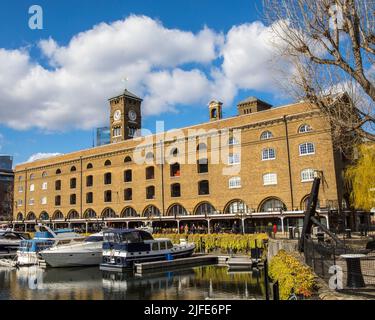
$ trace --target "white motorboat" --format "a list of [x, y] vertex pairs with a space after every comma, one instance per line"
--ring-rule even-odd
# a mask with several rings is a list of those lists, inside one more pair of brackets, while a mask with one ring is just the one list
[[51, 267], [67, 267], [90, 266], [99, 265], [102, 260], [102, 252], [103, 234], [101, 231], [100, 233], [94, 234], [87, 238], [84, 242], [76, 243], [72, 243], [64, 245], [54, 246], [47, 249], [41, 251], [40, 254], [43, 260]]
[[39, 254], [41, 251], [51, 247], [55, 247], [61, 245], [67, 244], [73, 242], [82, 241], [86, 238], [82, 236], [69, 229], [65, 229], [53, 230], [46, 225], [38, 224], [36, 227], [36, 232], [34, 238], [30, 240], [22, 240], [19, 248], [17, 251], [17, 261], [19, 266], [26, 265], [33, 265], [38, 264], [39, 258]]

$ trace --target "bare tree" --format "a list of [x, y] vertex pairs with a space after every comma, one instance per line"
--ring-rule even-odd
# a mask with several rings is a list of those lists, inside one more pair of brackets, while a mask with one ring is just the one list
[[327, 116], [332, 126], [333, 135], [336, 141], [336, 146], [342, 148], [367, 138], [375, 142], [375, 87], [374, 83], [375, 73], [375, 0], [263, 0], [263, 9], [266, 21], [271, 27], [273, 35], [273, 43], [284, 63], [283, 73], [287, 78], [283, 86], [299, 100], [304, 99], [319, 107]]

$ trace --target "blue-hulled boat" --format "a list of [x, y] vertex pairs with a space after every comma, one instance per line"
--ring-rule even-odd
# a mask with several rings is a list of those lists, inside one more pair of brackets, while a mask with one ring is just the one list
[[103, 232], [103, 260], [100, 266], [100, 270], [119, 270], [131, 268], [133, 267], [134, 263], [157, 261], [188, 257], [193, 254], [195, 247], [195, 243], [186, 243], [175, 245], [173, 245], [170, 239], [154, 239], [151, 234], [143, 230], [135, 229], [111, 229]]
[[40, 259], [39, 252], [46, 249], [51, 247], [69, 243], [73, 241], [82, 241], [86, 238], [78, 234], [71, 229], [63, 229], [53, 230], [46, 225], [38, 224], [36, 227], [36, 232], [33, 239], [27, 240], [22, 240], [20, 244], [19, 248], [17, 252], [17, 261], [18, 265], [32, 265], [37, 264], [39, 259]]

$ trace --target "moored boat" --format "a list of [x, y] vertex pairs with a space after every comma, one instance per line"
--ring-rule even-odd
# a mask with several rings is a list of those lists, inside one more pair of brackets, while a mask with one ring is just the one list
[[17, 251], [17, 261], [19, 265], [34, 265], [38, 263], [40, 257], [39, 254], [41, 251], [51, 247], [69, 243], [73, 241], [82, 241], [86, 238], [82, 236], [69, 229], [65, 229], [53, 230], [45, 225], [38, 224], [36, 227], [36, 232], [34, 238], [29, 240], [22, 240], [19, 247]]
[[180, 258], [188, 257], [193, 254], [195, 247], [195, 243], [188, 243], [173, 245], [170, 239], [154, 239], [151, 234], [143, 230], [135, 229], [111, 229], [113, 230], [108, 230], [103, 233], [103, 259], [100, 266], [101, 270], [119, 270], [132, 268], [135, 263], [166, 260]]
[[53, 267], [70, 267], [93, 266], [97, 266], [101, 263], [102, 259], [102, 252], [103, 234], [102, 232], [94, 234], [89, 237], [82, 242], [78, 243], [72, 243], [64, 245], [54, 246], [47, 249], [41, 251], [40, 254], [42, 258], [46, 262], [48, 266]]

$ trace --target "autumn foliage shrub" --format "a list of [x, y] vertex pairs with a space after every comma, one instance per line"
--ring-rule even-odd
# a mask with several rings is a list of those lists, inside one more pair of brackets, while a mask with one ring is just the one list
[[273, 257], [269, 265], [269, 275], [274, 282], [279, 281], [280, 299], [287, 300], [292, 293], [306, 297], [310, 297], [314, 290], [316, 284], [314, 275], [310, 268], [301, 263], [297, 258], [283, 250], [280, 250], [278, 254]]

